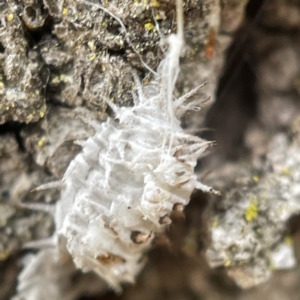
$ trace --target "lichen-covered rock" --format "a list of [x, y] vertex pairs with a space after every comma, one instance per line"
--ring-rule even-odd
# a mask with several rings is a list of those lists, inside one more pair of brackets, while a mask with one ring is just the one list
[[18, 7], [15, 5], [9, 5], [5, 2], [0, 3], [1, 18], [0, 35], [0, 114], [0, 124], [9, 121], [15, 121], [28, 123], [37, 121], [45, 115], [46, 108], [44, 90], [44, 82], [45, 68], [38, 51], [31, 42], [26, 39], [22, 23], [20, 9], [22, 10], [22, 6]]
[[[11, 120], [29, 123], [44, 117], [46, 109], [46, 98], [72, 107], [87, 106], [91, 109], [103, 112], [107, 106], [99, 98], [99, 94], [104, 95], [122, 105], [132, 104], [132, 82], [128, 67], [137, 67], [148, 73], [147, 65], [154, 69], [164, 55], [162, 50], [165, 46], [165, 38], [172, 30], [173, 3], [154, 1], [117, 1], [103, 5], [117, 17], [119, 21], [87, 1], [25, 1], [21, 3], [1, 4], [1, 13], [2, 25], [0, 29], [1, 46], [0, 91], [2, 98], [0, 103], [1, 115], [1, 123]], [[187, 54], [182, 68], [189, 70], [188, 77], [179, 79], [182, 84], [181, 91], [186, 91], [209, 79], [205, 94], [211, 95], [222, 65], [222, 55], [230, 40], [227, 33], [221, 37], [219, 33], [220, 21], [220, 6], [217, 0], [201, 2], [190, 1], [185, 5], [186, 17]], [[234, 4], [239, 10], [239, 19], [243, 16], [242, 8], [245, 4]], [[223, 24], [231, 24], [232, 22], [224, 20]], [[194, 64], [194, 60], [201, 61], [201, 64]], [[25, 32], [22, 27], [22, 21], [26, 27]], [[224, 3], [224, 12], [228, 5]], [[228, 30], [234, 30], [236, 25]], [[214, 102], [212, 96], [210, 103]], [[196, 17], [199, 22], [194, 22]]]
[[[106, 105], [101, 99], [100, 95], [110, 98], [120, 105], [129, 105], [132, 101], [131, 89], [133, 88], [129, 66], [144, 68], [145, 63], [155, 68], [161, 58], [158, 45], [160, 39], [153, 20], [151, 7], [155, 4], [132, 1], [117, 1], [113, 3], [104, 3], [105, 8], [117, 17], [119, 22], [110, 15], [99, 8], [94, 4], [87, 1], [45, 1], [45, 5], [49, 10], [50, 14], [59, 21], [54, 26], [53, 33], [56, 38], [46, 37], [40, 42], [42, 55], [52, 71], [49, 81], [49, 89], [53, 97], [58, 101], [73, 106], [85, 104], [93, 109], [105, 111]], [[171, 27], [169, 15], [173, 8], [171, 4], [162, 5], [158, 4], [155, 18], [160, 24], [160, 34], [166, 36]], [[144, 64], [140, 63], [142, 57]]]
[[[294, 254], [293, 239], [297, 235], [291, 237], [290, 225], [291, 219], [298, 224], [299, 204], [299, 143], [298, 130], [291, 124], [299, 112], [299, 39], [296, 33], [298, 29], [299, 3], [287, 0], [265, 1], [260, 7], [253, 23], [246, 23], [236, 38], [236, 46], [233, 50], [234, 55], [228, 63], [228, 80], [224, 85], [220, 84], [220, 106], [215, 108], [212, 115], [217, 126], [210, 122], [209, 127], [215, 128], [219, 152], [210, 161], [209, 170], [219, 170], [214, 174], [209, 176], [216, 187], [224, 193], [224, 198], [215, 200], [213, 208], [209, 207], [211, 222], [212, 243], [206, 254], [211, 266], [223, 266], [238, 285], [244, 288], [257, 285], [269, 279], [276, 270], [294, 268], [297, 264], [297, 252]], [[250, 2], [249, 11], [253, 9], [255, 2]], [[248, 81], [250, 89], [242, 90]], [[244, 54], [238, 60], [238, 52]], [[241, 50], [247, 44], [247, 51]], [[234, 97], [237, 101], [231, 101]]]
[[280, 269], [288, 269], [294, 267], [296, 263], [292, 245], [292, 240], [288, 235], [288, 222], [290, 218], [300, 212], [300, 175], [299, 171], [300, 163], [299, 149], [300, 145], [299, 132], [299, 119], [296, 119], [293, 126], [294, 137], [292, 143], [285, 134], [278, 134], [273, 137], [267, 148], [267, 160], [264, 166], [267, 170], [262, 176], [254, 174], [252, 178], [246, 177], [244, 183], [239, 177], [239, 185], [230, 190], [221, 206], [223, 211], [215, 215], [211, 220], [212, 244], [207, 251], [207, 257], [211, 266], [227, 266], [229, 274], [243, 287], [248, 287], [266, 281], [271, 275], [273, 270]]

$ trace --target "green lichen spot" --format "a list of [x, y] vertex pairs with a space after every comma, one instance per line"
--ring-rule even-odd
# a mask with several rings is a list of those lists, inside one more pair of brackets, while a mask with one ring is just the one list
[[60, 77], [59, 76], [55, 76], [52, 80], [52, 82], [51, 80], [52, 84], [58, 84], [60, 81]]
[[154, 24], [150, 22], [146, 23], [145, 22], [145, 26], [144, 24], [146, 30], [149, 31], [155, 28]]
[[95, 53], [91, 54], [89, 57], [90, 62], [91, 61], [95, 60], [96, 56], [97, 57]]
[[229, 259], [226, 261], [225, 261], [224, 265], [225, 267], [229, 267], [231, 264], [231, 260]]
[[150, 7], [160, 7], [160, 2], [158, 1], [154, 1], [152, 0], [150, 3]]
[[274, 264], [272, 263], [270, 263], [268, 267], [270, 271], [272, 271], [276, 270], [276, 268]]
[[45, 143], [46, 139], [47, 138], [43, 137], [37, 142], [38, 147], [42, 147]]
[[40, 118], [43, 118], [45, 116], [46, 108], [47, 108], [46, 105], [43, 105], [40, 110], [39, 112]]
[[14, 14], [13, 13], [9, 13], [7, 17], [7, 19], [10, 23], [14, 18]]
[[69, 12], [68, 8], [64, 8], [63, 11], [63, 15], [67, 16], [68, 14], [69, 16]]
[[258, 214], [258, 206], [256, 198], [255, 200], [254, 198], [246, 209], [245, 214], [245, 219], [249, 222], [250, 222], [257, 218]]
[[29, 123], [34, 117], [34, 115], [32, 114], [30, 114], [26, 116], [26, 122]]
[[293, 238], [290, 236], [285, 236], [284, 241], [284, 243], [291, 246], [292, 244], [293, 246]]
[[219, 221], [218, 220], [214, 220], [212, 223], [212, 227], [218, 227], [219, 223]]
[[287, 176], [291, 174], [291, 172], [290, 168], [287, 167], [282, 170], [282, 175]]

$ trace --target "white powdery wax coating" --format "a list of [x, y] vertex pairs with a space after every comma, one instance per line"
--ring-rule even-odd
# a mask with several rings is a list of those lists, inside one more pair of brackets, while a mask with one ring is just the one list
[[194, 173], [197, 158], [209, 144], [199, 138], [185, 134], [181, 128], [178, 118], [171, 126], [168, 111], [168, 102], [160, 97], [164, 94], [161, 90], [158, 95], [147, 98], [144, 95], [134, 107], [117, 109], [115, 120], [111, 119], [97, 126], [95, 135], [82, 143], [83, 149], [71, 163], [64, 176], [62, 185], [61, 198], [57, 205], [56, 222], [58, 235], [66, 236], [67, 242], [67, 248], [72, 256], [77, 267], [87, 271], [94, 271], [107, 281], [114, 289], [120, 289], [120, 282], [133, 282], [137, 274], [143, 266], [143, 255], [150, 246], [155, 234], [161, 232], [170, 221], [168, 217], [177, 204], [186, 205], [197, 183]]
[[[208, 192], [217, 193], [209, 187], [197, 181], [194, 171], [198, 158], [211, 143], [185, 133], [180, 125], [180, 117], [188, 110], [199, 108], [197, 102], [186, 103], [187, 99], [198, 91], [200, 86], [177, 99], [172, 96], [179, 71], [179, 58], [183, 43], [183, 22], [182, 1], [177, 0], [178, 33], [169, 36], [169, 50], [158, 68], [158, 72], [150, 85], [143, 89], [137, 73], [133, 71], [133, 76], [138, 93], [133, 95], [135, 105], [130, 108], [119, 108], [106, 99], [102, 99], [115, 111], [115, 119], [110, 118], [102, 124], [92, 124], [97, 132], [85, 142], [80, 142], [83, 151], [76, 156], [69, 166], [62, 181], [61, 192], [61, 200], [56, 204], [55, 217], [56, 231], [54, 235], [55, 245], [58, 256], [68, 249], [76, 266], [85, 272], [92, 271], [98, 274], [115, 290], [120, 291], [122, 282], [134, 282], [136, 276], [145, 263], [144, 254], [150, 247], [155, 235], [163, 231], [167, 225], [171, 223], [170, 215], [173, 210], [180, 210], [189, 203], [190, 196], [195, 188]], [[41, 290], [47, 281], [44, 275], [40, 274], [38, 282], [32, 283], [30, 278], [23, 276], [18, 288], [19, 293], [15, 299], [27, 299], [32, 289]], [[121, 21], [101, 5], [92, 4], [108, 13], [119, 22]], [[40, 256], [36, 256], [35, 266], [43, 265]], [[26, 274], [31, 265], [27, 265], [22, 273]], [[31, 288], [22, 289], [25, 283]], [[38, 267], [34, 272], [39, 273]]]

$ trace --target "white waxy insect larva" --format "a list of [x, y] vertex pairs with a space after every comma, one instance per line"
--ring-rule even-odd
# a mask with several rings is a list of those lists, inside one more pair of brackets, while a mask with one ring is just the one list
[[[169, 36], [169, 49], [159, 67], [154, 81], [144, 90], [137, 74], [134, 70], [133, 77], [137, 90], [133, 107], [117, 107], [105, 99], [115, 113], [115, 119], [109, 118], [106, 122], [94, 125], [96, 134], [82, 143], [82, 152], [76, 156], [67, 169], [61, 185], [61, 200], [56, 204], [55, 219], [57, 241], [65, 238], [67, 250], [71, 255], [76, 266], [85, 272], [94, 271], [116, 290], [120, 290], [122, 282], [133, 282], [144, 264], [144, 256], [156, 234], [162, 232], [171, 221], [169, 217], [173, 210], [181, 210], [188, 204], [191, 194], [195, 188], [208, 192], [217, 193], [197, 180], [194, 170], [198, 158], [211, 143], [185, 133], [180, 125], [180, 118], [187, 109], [194, 108], [193, 104], [184, 105], [185, 100], [196, 92], [198, 88], [178, 99], [174, 98], [173, 93], [179, 70], [179, 59], [183, 44], [183, 17], [182, 0], [177, 0], [177, 33]], [[102, 6], [96, 5], [100, 10]]]

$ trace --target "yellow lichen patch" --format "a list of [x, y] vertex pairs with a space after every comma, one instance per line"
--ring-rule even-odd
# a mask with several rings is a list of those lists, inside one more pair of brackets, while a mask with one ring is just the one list
[[64, 75], [66, 74], [61, 74], [60, 77], [61, 82], [68, 83], [70, 81], [68, 76]]
[[58, 84], [60, 81], [60, 77], [58, 76], [56, 76], [51, 80], [52, 84]]
[[270, 271], [274, 271], [276, 269], [274, 264], [272, 263], [270, 263], [268, 267]]
[[147, 24], [146, 22], [144, 26], [147, 31], [149, 31], [155, 28], [154, 24], [150, 22], [147, 22]]
[[165, 20], [166, 18], [165, 12], [164, 11], [160, 11], [156, 13], [158, 14], [155, 15], [155, 19], [158, 20]]
[[0, 251], [0, 261], [2, 261], [6, 259], [9, 255], [9, 251], [7, 250], [2, 250], [4, 251]]
[[245, 214], [245, 219], [249, 222], [250, 222], [257, 218], [258, 214], [258, 204], [256, 198], [252, 199], [249, 205], [246, 209]]
[[46, 109], [46, 105], [44, 105], [40, 108], [42, 109], [39, 111], [40, 118], [43, 118], [45, 115]]
[[37, 142], [38, 147], [42, 147], [45, 143], [46, 139], [47, 138], [43, 137]]
[[3, 90], [5, 87], [3, 82], [0, 82], [0, 90]]
[[26, 121], [27, 123], [31, 121], [34, 117], [34, 115], [33, 114], [29, 114], [26, 118]]
[[226, 261], [225, 261], [224, 265], [225, 267], [229, 267], [231, 264], [231, 260], [229, 259]]
[[160, 7], [160, 5], [159, 1], [152, 0], [149, 5], [151, 7]]
[[283, 175], [287, 176], [291, 174], [291, 169], [287, 167], [283, 169], [281, 173]]
[[94, 53], [89, 56], [89, 60], [92, 61], [96, 58], [96, 54]]
[[68, 8], [64, 8], [62, 13], [64, 13], [62, 14], [66, 16], [70, 13], [69, 12]]
[[7, 17], [7, 18], [8, 21], [12, 21], [14, 18], [14, 14], [13, 13], [9, 13]]
[[293, 238], [290, 236], [285, 236], [284, 241], [285, 244], [289, 245], [293, 245]]
[[217, 227], [219, 224], [218, 220], [214, 220], [212, 224], [212, 227]]
[[257, 176], [253, 176], [252, 178], [254, 182], [258, 182], [259, 181], [259, 177]]

